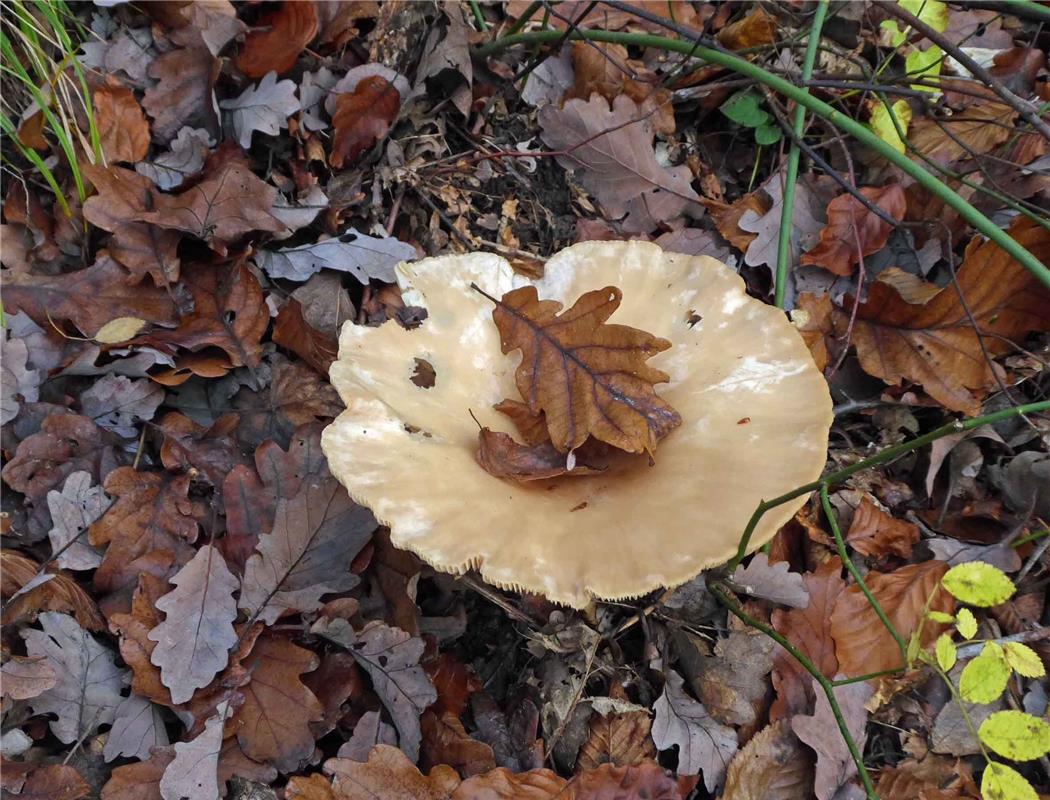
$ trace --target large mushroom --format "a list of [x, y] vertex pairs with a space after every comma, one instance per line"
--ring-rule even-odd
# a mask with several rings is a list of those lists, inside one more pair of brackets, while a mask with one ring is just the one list
[[[671, 377], [657, 392], [679, 412], [684, 422], [661, 442], [653, 464], [643, 456], [622, 459], [597, 475], [516, 483], [491, 476], [475, 462], [479, 425], [514, 435], [514, 424], [491, 407], [505, 398], [516, 398], [515, 370], [521, 354], [503, 355], [490, 301], [471, 287], [472, 282], [494, 298], [527, 283], [504, 259], [488, 254], [453, 255], [400, 264], [396, 271], [406, 303], [427, 308], [427, 319], [414, 331], [389, 323], [374, 328], [345, 323], [341, 333], [339, 357], [329, 374], [348, 408], [324, 432], [322, 442], [332, 470], [357, 502], [368, 506], [390, 530], [394, 545], [414, 552], [437, 569], [457, 574], [476, 568], [484, 580], [504, 588], [541, 593], [552, 601], [582, 608], [593, 600], [637, 597], [659, 587], [672, 587], [732, 557], [755, 505], [815, 479], [823, 470], [832, 411], [828, 388], [801, 337], [781, 311], [746, 295], [742, 278], [714, 258], [670, 253], [645, 242], [589, 242], [568, 247], [547, 261], [544, 278], [534, 282], [540, 298], [558, 300], [568, 307], [584, 292], [615, 284], [624, 298], [610, 322], [634, 326], [671, 341], [672, 347], [649, 361]], [[752, 534], [751, 548], [765, 544], [806, 500], [802, 497], [768, 511]], [[434, 368], [433, 386], [412, 379], [422, 361]]]

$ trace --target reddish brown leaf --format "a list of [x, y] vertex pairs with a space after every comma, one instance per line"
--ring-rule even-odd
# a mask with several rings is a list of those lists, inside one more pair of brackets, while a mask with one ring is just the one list
[[632, 766], [656, 757], [656, 751], [651, 736], [651, 719], [647, 711], [641, 710], [621, 713], [593, 714], [589, 722], [589, 736], [581, 746], [577, 759], [577, 770], [593, 770], [605, 763], [620, 767]]
[[323, 333], [310, 325], [304, 318], [301, 304], [296, 299], [289, 299], [277, 316], [272, 338], [275, 343], [292, 351], [323, 375], [328, 375], [328, 370], [338, 353], [338, 342], [335, 336]]
[[381, 76], [376, 75], [361, 79], [354, 91], [338, 94], [336, 101], [336, 110], [333, 116], [334, 137], [330, 159], [331, 165], [337, 169], [353, 163], [368, 149], [386, 135], [398, 114], [401, 102], [400, 94], [391, 82]]
[[918, 527], [911, 523], [895, 518], [875, 505], [869, 497], [865, 496], [856, 510], [849, 530], [846, 536], [846, 540], [854, 550], [868, 557], [884, 557], [888, 555], [894, 555], [905, 560], [910, 558], [913, 546], [920, 538]]
[[[839, 597], [831, 614], [830, 625], [840, 672], [848, 677], [900, 667], [903, 662], [900, 650], [857, 585], [851, 585]], [[869, 572], [864, 581], [899, 634], [907, 641], [921, 621], [930, 595], [937, 593], [928, 610], [952, 613], [955, 606], [954, 597], [939, 588], [940, 580], [949, 567], [944, 562], [932, 560], [902, 567], [890, 573]], [[923, 647], [934, 640], [943, 627], [926, 620], [921, 643]]]
[[[815, 265], [841, 276], [850, 275], [862, 256], [869, 256], [881, 249], [886, 243], [892, 230], [891, 226], [874, 214], [859, 201], [847, 192], [832, 200], [828, 207], [828, 223], [820, 234], [820, 243], [801, 257], [801, 264]], [[903, 219], [906, 209], [906, 201], [903, 188], [898, 184], [891, 184], [883, 187], [864, 187], [859, 190], [861, 194], [891, 217], [898, 220]]]
[[463, 778], [484, 773], [496, 768], [495, 758], [490, 746], [470, 737], [464, 728], [458, 716], [447, 711], [440, 715], [432, 711], [425, 711], [420, 720], [422, 732], [421, 765], [425, 770], [443, 764], [453, 767]]
[[138, 162], [147, 156], [150, 143], [150, 130], [144, 115], [132, 91], [124, 86], [119, 80], [110, 75], [102, 86], [95, 90], [93, 96], [96, 124], [98, 129], [102, 150], [107, 162]]
[[567, 781], [548, 769], [539, 769], [516, 773], [501, 767], [485, 774], [466, 779], [451, 796], [452, 800], [518, 800], [562, 800], [569, 797], [577, 797], [566, 793]]
[[[840, 667], [835, 652], [835, 641], [831, 634], [831, 615], [845, 586], [841, 576], [842, 565], [838, 558], [831, 558], [814, 571], [803, 576], [804, 586], [810, 598], [809, 604], [805, 609], [775, 610], [772, 615], [772, 626], [805, 655], [826, 675], [836, 675]], [[774, 660], [773, 683], [778, 695], [771, 710], [771, 717], [777, 719], [799, 713], [808, 713], [814, 699], [811, 688], [811, 676], [785, 651], [778, 646]]]
[[[589, 475], [601, 471], [586, 464], [583, 458], [577, 459], [557, 450], [550, 441], [532, 445], [522, 445], [507, 434], [483, 428], [479, 431], [478, 447], [475, 456], [479, 465], [487, 472], [495, 477], [525, 482], [552, 478], [560, 476], [572, 476]], [[568, 461], [569, 457], [575, 463], [571, 469]]]
[[53, 321], [69, 320], [86, 336], [92, 337], [107, 323], [119, 317], [134, 317], [159, 325], [173, 325], [176, 319], [175, 308], [170, 295], [160, 288], [129, 285], [131, 275], [103, 250], [92, 266], [72, 273], [50, 276], [21, 273], [4, 273], [4, 304], [6, 312], [15, 313], [23, 310], [40, 326], [50, 330]]
[[736, 248], [742, 252], [746, 252], [753, 241], [758, 238], [758, 234], [741, 228], [739, 223], [745, 212], [752, 211], [760, 217], [770, 211], [770, 203], [756, 190], [745, 195], [729, 205], [715, 201], [708, 200], [703, 203], [711, 214], [719, 233]]
[[466, 708], [470, 695], [482, 689], [483, 684], [468, 666], [455, 659], [450, 653], [440, 653], [436, 662], [427, 662], [426, 668], [439, 697], [430, 709], [438, 713], [451, 712], [459, 717]]
[[322, 719], [323, 711], [320, 701], [303, 683], [299, 675], [317, 669], [319, 660], [315, 654], [282, 639], [263, 637], [258, 640], [244, 664], [252, 678], [244, 689], [245, 702], [231, 720], [237, 732], [237, 738], [245, 754], [254, 760], [272, 763], [283, 772], [294, 771], [314, 753], [314, 737], [309, 723]]
[[[608, 764], [577, 774], [565, 788], [564, 793], [558, 792], [551, 794], [552, 799], [565, 797], [574, 800], [634, 800], [639, 797], [654, 800], [686, 800], [696, 782], [687, 780], [681, 782], [654, 761], [648, 760], [632, 766], [618, 766]], [[462, 795], [458, 793], [454, 796], [458, 799]], [[464, 797], [472, 796], [463, 792]]]
[[116, 767], [101, 792], [101, 800], [155, 800], [160, 797], [159, 783], [164, 772], [175, 756], [173, 747], [152, 748], [150, 760]]
[[731, 50], [739, 50], [769, 44], [775, 41], [777, 37], [777, 24], [775, 19], [765, 12], [762, 8], [758, 7], [751, 11], [744, 17], [722, 29], [718, 34], [718, 40], [722, 45]]
[[167, 706], [174, 705], [167, 687], [161, 681], [159, 668], [152, 664], [151, 655], [157, 644], [148, 638], [148, 633], [162, 621], [155, 602], [171, 588], [167, 580], [144, 572], [138, 578], [128, 613], [113, 613], [109, 620], [111, 632], [120, 636], [119, 647], [122, 659], [132, 670], [133, 675], [131, 687], [133, 692], [153, 702]]
[[152, 134], [161, 141], [170, 142], [182, 127], [203, 128], [214, 135], [219, 129], [214, 100], [213, 87], [221, 68], [220, 62], [205, 47], [178, 48], [159, 56], [149, 65], [148, 74], [159, 82], [145, 91], [142, 105], [154, 121]]
[[[65, 574], [59, 573], [4, 605], [3, 624], [8, 625], [40, 612], [47, 611], [71, 613], [80, 625], [89, 630], [97, 631], [104, 629], [104, 622], [94, 601], [81, 586]], [[41, 566], [34, 560], [7, 548], [0, 550], [0, 593], [7, 601], [38, 575]], [[10, 666], [4, 664], [5, 677]]]
[[318, 14], [313, 0], [284, 0], [277, 10], [259, 19], [253, 30], [246, 36], [243, 48], [236, 61], [237, 67], [249, 77], [260, 78], [271, 70], [280, 75], [292, 69], [302, 51], [318, 32]]
[[442, 765], [435, 767], [427, 776], [423, 775], [401, 750], [387, 745], [378, 745], [370, 752], [368, 761], [363, 763], [341, 758], [329, 759], [324, 764], [324, 771], [332, 777], [336, 797], [355, 798], [381, 797], [385, 800], [447, 800], [461, 781], [453, 768]]
[[519, 401], [505, 399], [493, 405], [494, 409], [504, 414], [510, 418], [527, 445], [535, 445], [549, 440], [544, 413], [535, 414], [530, 410], [528, 405]]
[[237, 414], [226, 414], [218, 419], [208, 428], [197, 424], [178, 412], [169, 412], [157, 423], [157, 427], [164, 436], [160, 451], [162, 465], [174, 472], [197, 470], [216, 487], [221, 487], [231, 470], [248, 463], [232, 435], [236, 429], [239, 419]]
[[29, 775], [18, 797], [22, 800], [81, 800], [91, 795], [91, 788], [74, 767], [66, 764], [51, 764], [36, 768]]
[[833, 307], [829, 294], [819, 295], [804, 293], [799, 295], [795, 308], [791, 313], [792, 320], [809, 348], [818, 369], [824, 371], [829, 361], [829, 345], [832, 338], [832, 315]]
[[285, 788], [285, 800], [338, 800], [333, 790], [331, 781], [322, 775], [315, 773], [307, 776], [292, 776]]
[[620, 289], [609, 287], [582, 295], [570, 309], [558, 315], [563, 305], [556, 301], [540, 300], [533, 285], [510, 291], [497, 303], [492, 315], [501, 335], [501, 346], [504, 354], [520, 348], [524, 357], [516, 372], [517, 387], [533, 413], [544, 411], [553, 446], [563, 452], [580, 447], [589, 436], [629, 452], [654, 451], [659, 440], [682, 422], [679, 414], [655, 393], [653, 384], [666, 382], [669, 376], [645, 363], [650, 357], [671, 347], [669, 342], [637, 329], [605, 322], [620, 305]]
[[[1050, 323], [1050, 295], [1032, 274], [993, 243], [976, 239], [969, 245], [963, 264], [958, 271], [958, 293], [953, 286], [945, 287], [924, 305], [907, 304], [892, 287], [877, 280], [871, 285], [867, 301], [858, 306], [852, 337], [863, 370], [894, 385], [906, 379], [921, 384], [927, 393], [945, 407], [972, 415], [980, 412], [980, 398], [997, 383], [985, 355], [996, 356], [1007, 352], [1030, 330], [1045, 330]], [[1010, 227], [1009, 234], [1044, 263], [1050, 263], [1050, 231], [1021, 215]], [[843, 334], [849, 325], [849, 312], [841, 311], [834, 314], [836, 333]], [[979, 339], [967, 311], [984, 335]], [[966, 299], [966, 307], [959, 301], [959, 291]]]
[[978, 800], [980, 794], [973, 780], [970, 766], [963, 760], [943, 758], [928, 753], [920, 762], [910, 757], [899, 762], [896, 766], [883, 768], [879, 773], [876, 792], [882, 800], [961, 800]]
[[128, 269], [131, 274], [128, 282], [137, 283], [147, 274], [151, 275], [155, 285], [161, 287], [176, 282], [179, 278], [180, 260], [177, 254], [177, 246], [182, 237], [179, 233], [144, 223], [132, 222], [117, 227], [114, 237], [109, 241], [109, 251], [113, 258]]
[[755, 735], [728, 766], [723, 800], [794, 800], [812, 795], [814, 769], [813, 756], [800, 742], [791, 730], [787, 720], [781, 720], [770, 725]]

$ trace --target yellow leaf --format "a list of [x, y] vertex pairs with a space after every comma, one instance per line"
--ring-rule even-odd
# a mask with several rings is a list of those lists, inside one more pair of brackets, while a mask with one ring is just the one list
[[989, 748], [1005, 758], [1016, 761], [1028, 761], [1037, 759], [1050, 751], [1050, 724], [1035, 716], [1018, 710], [1008, 710], [992, 713], [979, 727], [979, 737]]
[[927, 614], [927, 618], [934, 622], [941, 624], [950, 624], [954, 623], [956, 619], [953, 615], [939, 611], [929, 611]]
[[990, 703], [997, 699], [1005, 689], [1010, 673], [1002, 648], [998, 645], [990, 642], [985, 645], [980, 654], [969, 662], [964, 668], [960, 677], [959, 690], [963, 699], [972, 703]]
[[968, 640], [972, 638], [977, 634], [978, 626], [975, 616], [968, 608], [963, 608], [958, 611], [955, 621], [957, 629], [962, 636]]
[[124, 342], [136, 336], [147, 324], [144, 320], [132, 317], [119, 317], [108, 322], [98, 330], [93, 339], [102, 344], [116, 344]]
[[896, 100], [891, 107], [882, 101], [878, 101], [872, 106], [869, 126], [873, 132], [880, 138], [900, 153], [904, 153], [906, 149], [904, 142], [894, 123], [895, 117], [902, 133], [906, 135], [912, 116], [911, 108], [905, 100]]
[[[928, 78], [934, 81], [939, 77], [943, 60], [943, 54], [940, 48], [935, 46], [922, 50], [916, 49], [907, 54], [905, 67], [907, 75], [911, 78]], [[933, 93], [939, 93], [940, 89], [936, 86], [924, 84], [911, 84], [912, 89]]]
[[989, 607], [1001, 604], [1010, 598], [1016, 590], [1014, 584], [1004, 572], [987, 563], [976, 561], [957, 565], [948, 570], [942, 579], [942, 583], [945, 589], [962, 602], [979, 607]]
[[989, 762], [982, 777], [981, 788], [981, 795], [984, 800], [1038, 800], [1038, 796], [1031, 784], [1019, 773], [1008, 766], [995, 762]]
[[957, 656], [955, 646], [948, 634], [941, 634], [938, 638], [935, 647], [935, 651], [939, 667], [945, 672], [949, 672], [956, 662]]
[[1024, 677], [1035, 678], [1041, 678], [1045, 676], [1045, 668], [1041, 659], [1037, 653], [1029, 647], [1023, 644], [1014, 642], [1008, 642], [1003, 646], [1007, 662], [1013, 670]]
[[940, 0], [900, 0], [899, 4], [901, 8], [916, 16], [935, 30], [942, 33], [948, 26], [948, 9], [946, 4]]

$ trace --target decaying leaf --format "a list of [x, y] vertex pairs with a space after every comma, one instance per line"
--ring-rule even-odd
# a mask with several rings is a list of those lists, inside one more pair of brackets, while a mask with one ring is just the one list
[[916, 525], [893, 517], [878, 507], [869, 497], [865, 496], [855, 512], [846, 540], [853, 549], [862, 554], [871, 557], [881, 557], [891, 554], [907, 560], [911, 555], [913, 545], [919, 541], [920, 533]]
[[540, 300], [533, 285], [507, 292], [497, 303], [492, 315], [501, 335], [501, 346], [504, 354], [520, 348], [524, 356], [516, 372], [517, 387], [533, 413], [544, 412], [554, 448], [565, 453], [582, 445], [589, 435], [628, 452], [654, 451], [660, 439], [681, 423], [680, 415], [654, 392], [653, 384], [668, 381], [668, 375], [645, 364], [646, 360], [670, 347], [670, 342], [629, 326], [605, 323], [620, 304], [621, 292], [613, 286], [583, 294], [570, 309], [560, 314], [562, 306], [558, 301]]
[[529, 445], [523, 445], [515, 441], [510, 435], [483, 427], [479, 432], [479, 441], [476, 457], [478, 464], [490, 474], [496, 477], [520, 481], [542, 480], [560, 476], [591, 475], [602, 469], [588, 466], [583, 458], [577, 458], [575, 453], [559, 452], [550, 441]]
[[334, 136], [332, 151], [329, 159], [332, 166], [338, 168], [354, 163], [365, 151], [387, 134], [397, 117], [402, 99], [393, 83], [381, 76], [376, 75], [362, 79], [353, 91], [338, 94], [333, 118]]
[[[800, 740], [812, 748], [817, 755], [814, 792], [819, 800], [830, 800], [839, 788], [857, 774], [857, 767], [839, 730], [826, 693], [815, 689], [816, 705], [813, 715], [798, 715], [791, 720], [792, 728]], [[867, 712], [864, 705], [873, 691], [864, 681], [833, 688], [835, 696], [846, 725], [858, 748], [862, 753], [866, 737]]]
[[69, 475], [60, 491], [52, 490], [48, 492], [47, 498], [53, 524], [49, 536], [55, 561], [63, 569], [83, 570], [94, 569], [100, 565], [102, 560], [102, 553], [89, 545], [87, 539], [88, 528], [105, 512], [111, 502], [100, 485], [93, 485], [92, 477], [87, 471], [78, 471]]
[[[886, 244], [893, 227], [877, 216], [850, 194], [846, 193], [832, 200], [828, 207], [828, 225], [820, 232], [820, 243], [802, 256], [801, 263], [818, 266], [838, 275], [850, 275], [860, 259], [872, 255]], [[863, 187], [858, 191], [893, 219], [903, 219], [906, 209], [906, 203], [904, 191], [900, 184], [890, 184], [883, 187]]]
[[360, 580], [349, 570], [352, 560], [366, 543], [378, 524], [370, 511], [352, 502], [344, 489], [333, 479], [306, 484], [290, 499], [281, 498], [277, 503], [272, 532], [260, 535], [256, 552], [246, 563], [239, 606], [270, 626], [283, 614], [318, 609], [322, 594], [351, 590]]
[[795, 800], [811, 792], [813, 784], [813, 758], [800, 743], [785, 719], [771, 724], [755, 735], [731, 762], [727, 772], [723, 800]]
[[158, 643], [151, 656], [152, 663], [161, 668], [162, 681], [169, 688], [173, 703], [187, 702], [196, 690], [209, 684], [217, 672], [227, 665], [230, 649], [238, 642], [233, 623], [237, 612], [233, 594], [238, 587], [237, 579], [230, 572], [220, 552], [207, 544], [170, 581], [177, 587], [156, 601], [156, 607], [166, 615], [165, 621], [149, 632], [149, 640]]
[[57, 682], [55, 668], [49, 661], [45, 654], [33, 657], [13, 656], [0, 665], [0, 687], [3, 697], [18, 700], [30, 699], [55, 686]]
[[216, 708], [216, 714], [207, 720], [203, 731], [194, 739], [174, 745], [175, 756], [165, 768], [159, 783], [159, 791], [163, 800], [182, 800], [189, 798], [196, 800], [219, 800], [221, 792], [218, 770], [224, 723], [228, 712], [228, 704], [224, 701]]
[[321, 619], [310, 629], [314, 633], [323, 636], [346, 648], [372, 679], [373, 688], [388, 711], [398, 731], [400, 748], [414, 761], [418, 756], [421, 734], [419, 716], [436, 698], [436, 691], [419, 663], [423, 650], [423, 641], [397, 628], [390, 627], [378, 621], [370, 622], [357, 633], [345, 619]]
[[279, 75], [289, 71], [295, 64], [301, 52], [318, 32], [318, 15], [314, 2], [283, 2], [276, 10], [260, 19], [255, 28], [246, 37], [241, 52], [236, 61], [237, 68], [250, 77], [259, 78], [272, 71]]
[[218, 133], [218, 119], [213, 88], [221, 67], [219, 61], [204, 47], [186, 47], [172, 50], [156, 58], [148, 68], [149, 76], [157, 80], [157, 84], [146, 91], [143, 100], [143, 107], [153, 119], [153, 135], [162, 141], [167, 143], [185, 126], [204, 129], [213, 136]]
[[137, 162], [146, 157], [150, 142], [150, 128], [133, 93], [114, 77], [108, 75], [105, 83], [94, 91], [93, 96], [96, 123], [103, 153], [108, 162]]
[[300, 110], [300, 103], [296, 95], [296, 85], [292, 80], [277, 81], [277, 72], [269, 71], [257, 86], [250, 86], [237, 97], [221, 101], [219, 105], [226, 112], [241, 147], [247, 150], [251, 147], [252, 135], [255, 131], [270, 135], [277, 135], [282, 128], [287, 128], [287, 118]]
[[678, 745], [678, 773], [686, 775], [696, 775], [702, 771], [705, 787], [712, 792], [722, 784], [727, 767], [737, 751], [737, 738], [734, 729], [720, 723], [710, 716], [702, 704], [688, 696], [684, 690], [682, 677], [672, 670], [667, 670], [664, 691], [654, 705], [655, 718], [653, 722], [652, 737], [658, 749], [665, 750]]
[[261, 250], [255, 257], [258, 265], [271, 277], [303, 282], [323, 269], [336, 270], [353, 274], [360, 282], [366, 284], [373, 278], [388, 283], [395, 282], [393, 269], [398, 263], [416, 258], [415, 248], [393, 237], [376, 238], [350, 230], [336, 238], [328, 239], [319, 242], [281, 250]]
[[767, 554], [759, 552], [755, 554], [747, 565], [738, 567], [732, 576], [733, 585], [748, 595], [769, 600], [777, 604], [804, 609], [809, 604], [809, 596], [805, 588], [803, 576], [790, 570], [789, 565], [785, 562], [770, 563]]
[[654, 129], [647, 113], [625, 94], [614, 99], [612, 109], [603, 97], [593, 96], [586, 102], [580, 99], [569, 100], [562, 109], [552, 105], [541, 108], [539, 115], [543, 139], [552, 148], [567, 152], [558, 156], [559, 163], [568, 168], [581, 170], [580, 181], [600, 202], [611, 218], [623, 218], [623, 229], [629, 233], [647, 233], [659, 223], [677, 218], [694, 202], [700, 199], [690, 185], [690, 172], [686, 166], [667, 168], [658, 164], [653, 147]]
[[28, 629], [21, 632], [29, 656], [44, 658], [54, 671], [56, 684], [29, 700], [36, 714], [54, 713], [58, 718], [50, 722], [51, 731], [62, 742], [70, 744], [96, 731], [98, 727], [112, 722], [121, 697], [123, 671], [116, 667], [112, 652], [103, 647], [69, 615], [46, 611], [37, 617], [43, 630]]

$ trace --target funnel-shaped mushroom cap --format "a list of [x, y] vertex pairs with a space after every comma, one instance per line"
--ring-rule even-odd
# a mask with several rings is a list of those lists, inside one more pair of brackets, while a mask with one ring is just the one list
[[[397, 266], [406, 302], [427, 308], [428, 318], [411, 332], [391, 322], [375, 328], [345, 323], [331, 378], [348, 407], [323, 433], [323, 448], [336, 477], [390, 529], [393, 544], [416, 553], [437, 569], [457, 573], [476, 567], [491, 584], [540, 593], [557, 602], [581, 608], [594, 598], [621, 599], [680, 584], [706, 568], [729, 561], [755, 505], [818, 478], [823, 468], [832, 413], [828, 388], [800, 336], [780, 310], [746, 296], [741, 278], [717, 260], [670, 253], [644, 242], [590, 242], [566, 248], [547, 262], [544, 279], [535, 282], [540, 297], [571, 306], [582, 293], [613, 284], [623, 290], [623, 302], [610, 321], [639, 328], [670, 341], [673, 347], [647, 362], [671, 376], [656, 391], [680, 412], [683, 423], [659, 444], [652, 467], [644, 456], [625, 459], [599, 475], [517, 484], [494, 478], [474, 462], [479, 430], [469, 411], [488, 428], [515, 434], [512, 422], [491, 407], [504, 398], [519, 398], [514, 375], [521, 354], [503, 355], [490, 301], [470, 288], [471, 281], [495, 298], [526, 283], [501, 257], [485, 254], [438, 257]], [[806, 500], [802, 497], [771, 510], [760, 521], [750, 542], [753, 549], [767, 542]], [[422, 389], [411, 381], [420, 358], [435, 370], [434, 386]]]

